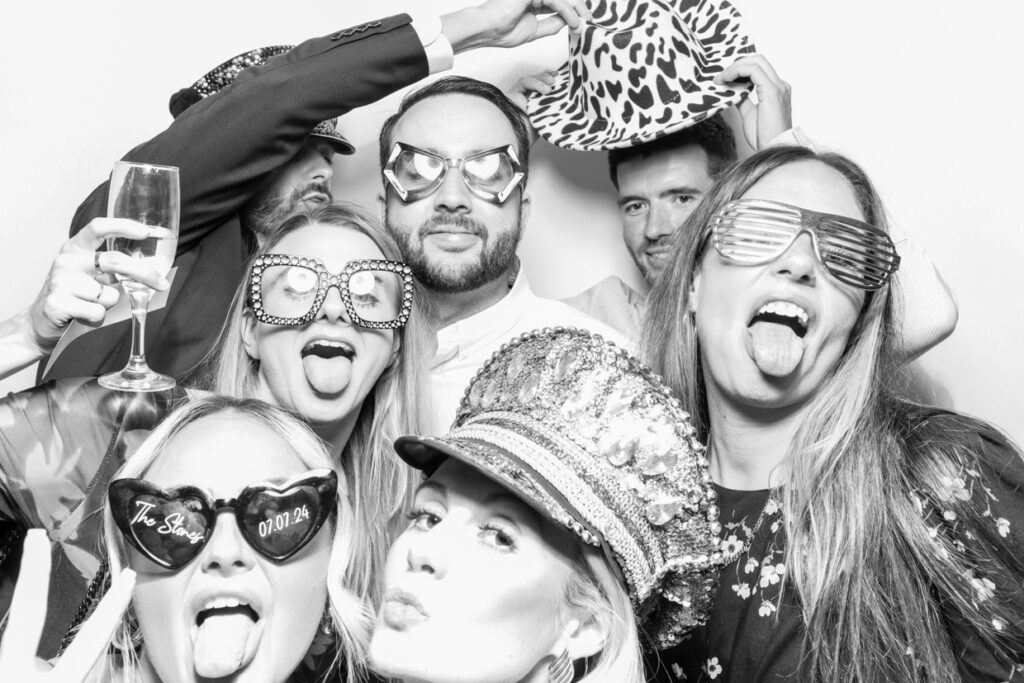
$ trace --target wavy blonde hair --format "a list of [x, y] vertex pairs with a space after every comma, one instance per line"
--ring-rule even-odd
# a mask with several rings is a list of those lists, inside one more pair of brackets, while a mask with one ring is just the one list
[[[337, 468], [324, 443], [301, 421], [284, 410], [255, 399], [242, 399], [213, 395], [186, 403], [167, 416], [126, 461], [112, 478], [142, 478], [156, 460], [162, 456], [175, 436], [188, 426], [211, 416], [234, 415], [245, 417], [270, 428], [289, 444], [298, 458], [309, 468]], [[352, 554], [355, 529], [346, 475], [339, 471], [336, 516], [328, 523], [333, 526], [331, 553], [325, 578], [329, 608], [339, 643], [339, 656], [345, 662], [350, 680], [361, 680], [364, 675], [363, 663], [372, 625], [372, 616], [364, 600], [345, 586], [341, 580]], [[119, 653], [120, 663], [107, 662], [106, 680], [138, 681], [138, 665], [136, 649], [132, 644], [131, 633], [136, 627], [129, 610], [114, 638], [114, 644]], [[118, 575], [128, 564], [128, 549], [114, 520], [107, 500], [103, 510], [103, 542], [112, 575]], [[141, 633], [144, 644], [147, 634]]]
[[[960, 680], [944, 612], [953, 609], [968, 630], [1010, 669], [1012, 653], [1024, 650], [1024, 634], [1019, 616], [1024, 613], [1024, 590], [1011, 591], [1004, 601], [976, 601], [968, 578], [978, 572], [1019, 588], [1024, 581], [1024, 563], [1008, 540], [988, 531], [978, 511], [951, 495], [943, 479], [967, 466], [976, 466], [980, 433], [995, 434], [988, 426], [960, 415], [934, 419], [937, 411], [898, 400], [893, 379], [899, 377], [893, 329], [892, 285], [868, 295], [840, 361], [807, 404], [804, 419], [777, 473], [787, 542], [785, 581], [792, 581], [800, 599], [804, 628], [801, 681], [908, 681], [951, 682]], [[690, 287], [708, 245], [705, 229], [721, 206], [743, 195], [760, 178], [786, 164], [816, 160], [846, 177], [867, 222], [887, 231], [886, 218], [878, 196], [862, 169], [838, 154], [820, 154], [798, 146], [766, 149], [739, 163], [714, 185], [677, 235], [669, 266], [651, 293], [641, 335], [643, 355], [689, 408], [701, 439], [707, 441], [710, 423], [701, 352], [690, 308]], [[919, 506], [922, 499], [968, 520], [976, 537], [970, 550], [933, 533]], [[1006, 448], [1015, 449], [1004, 437], [991, 437]], [[1000, 630], [993, 623], [1009, 624]]]
[[[423, 309], [427, 299], [416, 285], [412, 312], [405, 327], [393, 331], [400, 343], [400, 352], [392, 365], [386, 369], [363, 404], [351, 437], [336, 459], [349, 477], [357, 522], [353, 558], [347, 567], [345, 581], [360, 594], [376, 603], [379, 598], [378, 577], [382, 575], [386, 554], [392, 540], [402, 530], [416, 482], [409, 467], [396, 456], [392, 445], [398, 436], [425, 432], [429, 423], [429, 408], [423, 393], [427, 385], [424, 370], [431, 348]], [[214, 351], [204, 363], [197, 377], [199, 386], [221, 394], [248, 397], [257, 397], [259, 388], [259, 362], [249, 356], [244, 347], [242, 333], [249, 304], [247, 277], [236, 292], [226, 323]], [[267, 239], [257, 255], [271, 253], [283, 237], [314, 223], [355, 230], [369, 237], [389, 260], [402, 260], [397, 245], [371, 214], [354, 203], [338, 202], [330, 205], [294, 215]]]

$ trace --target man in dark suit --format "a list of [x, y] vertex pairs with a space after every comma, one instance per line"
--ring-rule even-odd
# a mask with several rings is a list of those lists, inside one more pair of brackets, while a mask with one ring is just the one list
[[[404, 14], [370, 22], [308, 41], [259, 65], [241, 71], [230, 85], [210, 97], [179, 95], [172, 99], [173, 110], [189, 104], [165, 131], [129, 152], [123, 159], [179, 167], [181, 182], [181, 227], [175, 264], [178, 269], [165, 307], [148, 315], [146, 353], [153, 368], [180, 378], [194, 368], [212, 346], [243, 273], [241, 265], [261, 236], [298, 205], [330, 202], [331, 158], [337, 148], [310, 133], [318, 123], [379, 99], [436, 71], [449, 68], [453, 53], [484, 46], [512, 47], [556, 32], [567, 24], [574, 30], [581, 28], [581, 16], [572, 0], [488, 0], [481, 5], [442, 16], [414, 20]], [[122, 368], [128, 356], [131, 339], [130, 325], [125, 321], [84, 334], [64, 350], [43, 378], [40, 363], [40, 379], [96, 375]], [[106, 215], [108, 183], [101, 184], [78, 209], [70, 229], [73, 236], [95, 217]]]

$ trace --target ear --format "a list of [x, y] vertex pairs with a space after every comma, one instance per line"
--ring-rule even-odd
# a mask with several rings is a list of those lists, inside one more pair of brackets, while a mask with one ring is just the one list
[[246, 307], [243, 312], [242, 316], [241, 333], [242, 343], [248, 355], [255, 361], [260, 359], [256, 337], [255, 329], [257, 322], [251, 310]]
[[522, 194], [520, 210], [520, 224], [521, 228], [520, 235], [520, 241], [525, 233], [525, 231], [532, 208], [532, 199], [530, 195], [524, 191]]
[[695, 273], [692, 281], [688, 289], [688, 308], [690, 313], [692, 314], [697, 312], [697, 302], [701, 280], [701, 270], [698, 268]]
[[377, 195], [376, 202], [378, 217], [381, 223], [381, 225], [387, 228], [387, 223], [386, 219], [387, 213], [387, 203], [383, 191]]
[[603, 650], [610, 634], [609, 620], [605, 616], [600, 617], [580, 609], [575, 609], [564, 625], [563, 637], [559, 639], [554, 655], [558, 656], [564, 648], [568, 651], [570, 659], [574, 660], [594, 656]]

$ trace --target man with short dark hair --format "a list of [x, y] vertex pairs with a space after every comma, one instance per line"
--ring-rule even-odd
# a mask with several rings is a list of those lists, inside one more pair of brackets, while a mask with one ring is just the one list
[[495, 86], [466, 78], [448, 77], [407, 95], [398, 112], [385, 122], [379, 139], [384, 186], [378, 202], [384, 223], [399, 244], [404, 258], [431, 295], [430, 313], [437, 336], [436, 354], [430, 369], [431, 394], [436, 408], [434, 429], [440, 434], [450, 425], [465, 390], [477, 370], [504, 343], [521, 334], [544, 327], [571, 326], [589, 329], [625, 345], [626, 339], [602, 323], [562, 303], [537, 296], [531, 290], [515, 253], [531, 210], [531, 198], [526, 192], [529, 145], [527, 130], [516, 106]]
[[682, 225], [718, 175], [737, 160], [736, 142], [731, 129], [720, 114], [692, 126], [637, 146], [608, 152], [608, 163], [611, 180], [616, 189], [625, 245], [642, 276], [643, 290], [639, 293], [617, 277], [609, 276], [592, 287], [564, 301], [627, 334], [634, 334], [640, 323], [643, 297], [666, 266], [673, 242], [672, 235]]
[[[687, 217], [720, 174], [738, 159], [734, 134], [720, 114], [689, 127], [646, 143], [609, 152], [608, 162], [611, 179], [617, 191], [624, 241], [644, 280], [642, 292], [637, 292], [613, 275], [584, 291], [563, 301], [631, 336], [640, 328], [644, 296], [662, 272], [670, 255], [673, 233], [685, 225]], [[946, 338], [954, 329], [958, 315], [956, 303], [948, 287], [920, 246], [895, 230], [893, 236], [902, 257], [899, 274], [900, 334], [903, 352], [908, 359], [917, 356]], [[737, 106], [745, 138], [754, 149], [783, 144], [813, 147], [813, 142], [792, 125], [791, 90], [762, 55], [745, 55], [715, 77], [717, 83], [747, 79], [756, 87], [757, 103], [748, 98]]]
[[[242, 54], [238, 63], [226, 63], [171, 99], [176, 118], [167, 130], [128, 153], [124, 159], [179, 167], [181, 180], [181, 225], [176, 262], [177, 270], [165, 307], [148, 314], [146, 351], [151, 366], [181, 379], [210, 351], [242, 274], [242, 263], [257, 242], [293, 210], [331, 201], [332, 158], [337, 148], [310, 134], [318, 123], [379, 99], [428, 75], [449, 68], [454, 53], [485, 46], [512, 47], [556, 32], [566, 25], [579, 31], [585, 11], [561, 0], [488, 0], [482, 4], [438, 17], [400, 15], [370, 22], [304, 42], [297, 47], [255, 63]], [[130, 347], [130, 327], [125, 321], [82, 335], [57, 358], [44, 379], [96, 375], [123, 367]], [[70, 230], [73, 236], [95, 216], [106, 215], [108, 183], [102, 185], [79, 207]], [[212, 81], [220, 85], [220, 92], [209, 92]]]

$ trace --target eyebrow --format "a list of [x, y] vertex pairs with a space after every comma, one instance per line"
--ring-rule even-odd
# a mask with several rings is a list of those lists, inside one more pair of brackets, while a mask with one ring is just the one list
[[448, 488], [432, 479], [427, 479], [418, 486], [416, 490], [417, 494], [425, 490], [431, 490], [440, 495], [447, 495], [447, 489]]
[[[682, 185], [669, 188], [657, 194], [655, 198], [664, 198], [676, 195], [694, 195], [701, 194], [703, 191], [695, 187]], [[648, 201], [647, 197], [636, 195], [627, 195], [617, 199], [617, 204], [620, 208], [626, 204], [636, 201]]]
[[461, 159], [483, 152], [493, 151], [497, 150], [504, 151], [507, 147], [511, 146], [515, 147], [513, 143], [507, 143], [494, 146], [481, 146], [472, 148], [462, 155], [458, 157], [449, 157], [446, 152], [441, 151], [435, 147], [427, 145], [414, 145], [411, 143], [399, 140], [395, 142], [401, 142], [406, 145], [414, 147], [421, 150], [444, 158]]

